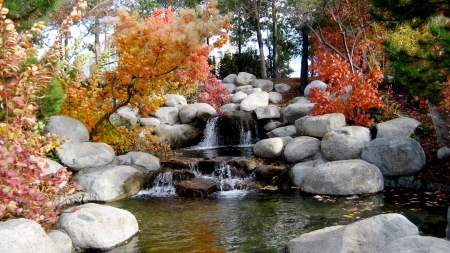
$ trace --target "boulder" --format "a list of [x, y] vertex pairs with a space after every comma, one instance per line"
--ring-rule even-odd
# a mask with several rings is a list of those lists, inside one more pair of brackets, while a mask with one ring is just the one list
[[221, 111], [224, 112], [230, 112], [239, 111], [240, 107], [239, 104], [231, 103], [227, 103], [229, 104], [225, 104], [221, 106]]
[[157, 118], [151, 117], [147, 118], [140, 118], [139, 121], [141, 126], [144, 127], [149, 127], [154, 128], [158, 127], [161, 123], [161, 120]]
[[282, 124], [282, 123], [277, 121], [274, 121], [267, 123], [263, 128], [264, 131], [268, 132], [273, 130], [281, 126]]
[[179, 110], [175, 107], [159, 107], [154, 114], [154, 116], [161, 120], [159, 121], [164, 124], [173, 125], [179, 122]]
[[292, 101], [292, 103], [310, 103], [310, 100], [307, 98], [303, 96], [301, 97], [295, 97]]
[[274, 105], [267, 105], [269, 106], [265, 106], [257, 107], [254, 111], [258, 120], [269, 119], [279, 119], [280, 117], [280, 108]]
[[376, 138], [401, 137], [410, 137], [414, 133], [416, 129], [421, 123], [412, 118], [405, 117], [401, 117], [380, 123], [377, 124], [377, 134]]
[[243, 86], [238, 86], [236, 87], [235, 92], [240, 92], [240, 91], [245, 93], [247, 90], [253, 89], [254, 88], [250, 85], [245, 85]]
[[259, 88], [253, 88], [245, 90], [243, 92], [248, 95], [255, 93], [257, 93], [263, 91]]
[[361, 154], [364, 148], [371, 140], [371, 134], [369, 129], [361, 126], [347, 126], [327, 132], [322, 139], [321, 146], [321, 151], [324, 157], [330, 161], [345, 160], [358, 158]]
[[292, 167], [290, 171], [290, 175], [291, 181], [293, 186], [300, 187], [301, 185], [301, 183], [305, 175], [306, 175], [311, 171], [314, 169], [315, 165], [314, 161], [309, 161], [305, 162], [298, 163], [293, 167]]
[[173, 94], [166, 94], [166, 97], [167, 99], [163, 106], [168, 107], [174, 107], [178, 109], [183, 106], [186, 105], [187, 105], [187, 101], [185, 97], [181, 95]]
[[104, 143], [92, 142], [83, 142], [81, 143], [65, 142], [57, 152], [59, 158], [63, 164], [73, 171], [78, 171], [84, 168], [100, 167], [112, 163], [115, 156], [114, 150], [108, 145]]
[[60, 252], [58, 248], [40, 225], [34, 221], [22, 218], [18, 219], [13, 219], [2, 222], [0, 222], [0, 252], [23, 253], [58, 253]]
[[198, 143], [202, 137], [202, 133], [200, 129], [188, 124], [177, 124], [172, 126], [168, 125], [161, 125], [155, 129], [155, 133], [158, 137], [161, 142], [168, 142], [172, 148], [180, 148], [185, 147], [192, 146]]
[[253, 86], [255, 88], [259, 88], [263, 91], [267, 92], [271, 92], [272, 91], [274, 86], [272, 81], [263, 79], [252, 79], [249, 84]]
[[144, 181], [144, 176], [140, 171], [130, 166], [121, 165], [117, 166], [95, 170], [80, 171], [75, 175], [73, 180], [78, 183], [78, 189], [88, 193], [90, 201], [95, 201], [108, 202], [127, 198], [136, 195], [142, 188]]
[[239, 86], [249, 85], [250, 81], [254, 79], [256, 79], [256, 77], [252, 74], [244, 72], [239, 72], [236, 79], [236, 85]]
[[450, 156], [450, 148], [448, 147], [442, 147], [437, 151], [437, 155], [438, 159], [444, 159]]
[[134, 107], [134, 109], [129, 106], [126, 106], [119, 108], [116, 113], [113, 113], [109, 118], [112, 123], [118, 126], [127, 125], [136, 125], [138, 121], [137, 117], [138, 113], [138, 109]]
[[446, 253], [450, 252], [450, 242], [444, 239], [437, 238], [428, 236], [412, 235], [410, 236], [406, 236], [393, 241], [390, 243], [380, 252], [385, 253], [408, 253], [425, 252], [442, 253]]
[[425, 152], [424, 151], [418, 142], [411, 138], [399, 137], [392, 137], [388, 138], [378, 138], [368, 143], [363, 150], [360, 158], [366, 161], [377, 166], [383, 174], [385, 176], [405, 176], [415, 174], [423, 168], [426, 162]]
[[299, 119], [295, 121], [295, 126], [298, 134], [304, 134], [309, 136], [322, 138], [326, 133], [332, 130], [346, 126], [345, 116], [341, 113], [333, 113], [331, 114], [326, 114], [318, 116], [306, 116]]
[[257, 156], [265, 158], [275, 158], [281, 155], [284, 146], [283, 145], [283, 140], [280, 138], [271, 138], [267, 139], [264, 139], [259, 141], [254, 145], [253, 149], [253, 153]]
[[228, 76], [223, 79], [223, 83], [227, 83], [236, 84], [237, 75], [235, 74], [229, 74]]
[[401, 214], [391, 213], [393, 214], [383, 214], [375, 216], [344, 226], [335, 226], [329, 227], [304, 234], [299, 237], [289, 241], [285, 251], [291, 253], [300, 253], [307, 252], [312, 253], [335, 252], [381, 252], [386, 245], [396, 240], [407, 236], [418, 235], [418, 228]]
[[203, 178], [194, 178], [189, 180], [185, 180], [176, 185], [176, 194], [181, 197], [196, 198], [205, 198], [214, 193], [215, 192], [220, 190], [218, 184], [215, 180], [211, 179]]
[[348, 195], [374, 193], [384, 190], [384, 185], [383, 176], [378, 168], [374, 165], [358, 159], [353, 160], [348, 160], [329, 162], [318, 166], [306, 175], [304, 177], [301, 183], [301, 190], [308, 193], [330, 195]]
[[70, 117], [66, 116], [52, 116], [48, 118], [48, 121], [44, 129], [44, 133], [48, 133], [55, 134], [59, 136], [64, 139], [68, 138], [71, 142], [85, 142], [89, 141], [89, 133], [85, 125], [79, 121]]
[[197, 121], [204, 124], [212, 116], [217, 114], [216, 110], [211, 106], [209, 104], [203, 103], [195, 103], [193, 104], [189, 104], [184, 106], [180, 109], [179, 116], [180, 120], [182, 124], [188, 124], [197, 122]]
[[242, 102], [248, 95], [245, 93], [241, 91], [239, 91], [234, 94], [233, 95], [231, 98], [231, 102], [237, 104]]
[[254, 93], [250, 95], [249, 95], [242, 101], [240, 105], [240, 109], [243, 111], [252, 111], [258, 107], [261, 106], [267, 106], [268, 104], [268, 93], [266, 92], [257, 92], [259, 93]]
[[287, 106], [284, 110], [284, 121], [288, 123], [289, 124], [294, 124], [296, 120], [308, 115], [314, 105], [314, 103], [295, 103]]
[[53, 228], [61, 231], [65, 233], [71, 238], [73, 245], [76, 250], [98, 251], [105, 251], [124, 243], [138, 233], [139, 229], [137, 219], [128, 211], [109, 206], [89, 203], [80, 206], [72, 207], [62, 212], [60, 217]]
[[49, 167], [45, 168], [42, 169], [42, 173], [43, 175], [56, 174], [58, 170], [64, 166], [59, 163], [48, 158], [44, 158], [45, 162], [47, 162], [48, 166]]
[[284, 176], [286, 172], [286, 168], [281, 166], [260, 165], [255, 168], [255, 175], [258, 182], [264, 186], [271, 185], [276, 185], [274, 186], [281, 184], [284, 178]]
[[145, 175], [160, 168], [160, 159], [150, 154], [142, 152], [138, 152], [132, 151], [133, 152], [128, 152], [127, 154], [119, 156], [118, 157], [120, 164], [129, 165], [139, 170]]
[[326, 90], [327, 86], [327, 84], [322, 81], [318, 80], [315, 80], [313, 81], [305, 87], [304, 94], [305, 97], [309, 99], [310, 93], [311, 88], [318, 88], [318, 89], [323, 91]]
[[291, 136], [291, 137], [295, 136], [297, 132], [296, 131], [295, 126], [291, 125], [287, 126], [281, 127], [271, 130], [273, 131], [268, 132], [267, 135], [269, 138], [280, 137]]
[[283, 93], [288, 91], [292, 88], [290, 86], [284, 83], [278, 83], [280, 84], [276, 84], [275, 87], [274, 86], [276, 92]]
[[71, 239], [68, 235], [58, 230], [52, 230], [47, 233], [47, 235], [54, 243], [57, 248], [59, 253], [71, 253], [74, 251]]
[[276, 104], [282, 101], [282, 95], [280, 93], [276, 92], [270, 92], [268, 93], [269, 97], [269, 102], [272, 103]]
[[232, 83], [222, 83], [222, 86], [226, 88], [230, 94], [233, 94], [234, 93], [236, 89], [236, 85]]
[[296, 163], [301, 161], [314, 155], [320, 151], [320, 141], [314, 137], [302, 136], [294, 139], [287, 144], [284, 150], [284, 156], [286, 161], [290, 163]]

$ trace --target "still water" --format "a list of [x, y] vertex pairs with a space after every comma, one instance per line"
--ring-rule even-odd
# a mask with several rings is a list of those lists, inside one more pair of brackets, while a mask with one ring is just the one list
[[446, 217], [449, 201], [445, 194], [426, 192], [421, 193], [399, 190], [387, 190], [377, 195], [341, 197], [308, 195], [295, 190], [288, 193], [267, 193], [235, 190], [218, 194], [205, 199], [187, 199], [175, 197], [163, 198], [135, 198], [106, 204], [128, 210], [136, 216], [140, 227], [140, 233], [127, 244], [110, 251], [110, 253], [149, 252], [181, 252], [278, 252], [283, 249], [288, 241], [305, 233], [329, 226], [347, 224], [379, 214], [394, 212], [403, 214], [411, 221], [418, 226], [422, 235], [432, 235], [441, 238], [445, 237]]

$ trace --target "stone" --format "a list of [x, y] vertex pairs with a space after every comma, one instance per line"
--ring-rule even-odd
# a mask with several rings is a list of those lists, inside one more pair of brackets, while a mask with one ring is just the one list
[[284, 146], [283, 145], [283, 140], [280, 138], [267, 138], [269, 139], [264, 139], [259, 141], [254, 145], [253, 149], [253, 153], [257, 156], [265, 158], [275, 158], [281, 155]]
[[314, 105], [314, 103], [293, 103], [295, 104], [291, 104], [286, 107], [285, 108], [283, 112], [284, 121], [288, 123], [289, 124], [294, 124], [296, 120], [308, 115]]
[[257, 93], [263, 91], [259, 88], [250, 88], [252, 89], [248, 89], [243, 92], [246, 93], [248, 95], [255, 93]]
[[[48, 158], [44, 158], [45, 162], [47, 162], [48, 166], [47, 168], [42, 168], [42, 175], [51, 175], [51, 174], [55, 175], [60, 169], [64, 167], [64, 166], [59, 163]], [[59, 186], [60, 188], [64, 187], [69, 179], [67, 178], [66, 177], [67, 181], [60, 182]]]
[[287, 126], [281, 127], [271, 130], [273, 131], [268, 132], [267, 135], [269, 138], [280, 137], [291, 136], [291, 137], [295, 136], [297, 132], [296, 131], [295, 126], [291, 125]]
[[124, 155], [118, 156], [119, 162], [124, 165], [129, 165], [137, 169], [143, 173], [145, 175], [153, 171], [160, 169], [160, 162], [159, 158], [147, 153], [141, 152], [132, 151]]
[[272, 81], [263, 79], [252, 79], [249, 84], [253, 86], [255, 88], [259, 88], [263, 91], [267, 92], [271, 92], [272, 91], [274, 86]]
[[374, 165], [359, 159], [352, 159], [354, 160], [333, 161], [318, 166], [312, 171], [305, 175], [301, 183], [301, 190], [307, 193], [329, 195], [348, 195], [374, 193], [382, 191], [384, 188], [383, 176], [378, 168]]
[[280, 117], [280, 108], [276, 106], [272, 105], [267, 105], [269, 106], [265, 106], [257, 107], [254, 111], [258, 120], [269, 119], [279, 119]]
[[273, 121], [268, 123], [263, 127], [264, 131], [268, 132], [277, 128], [281, 126], [282, 124], [282, 123], [277, 121]]
[[91, 203], [69, 208], [63, 211], [53, 228], [61, 231], [65, 233], [71, 238], [75, 250], [100, 251], [106, 251], [124, 243], [137, 234], [139, 230], [138, 223], [135, 217], [128, 211], [109, 206]]
[[239, 72], [236, 79], [236, 85], [239, 86], [249, 85], [250, 81], [254, 79], [256, 79], [256, 77], [252, 74], [244, 72]]
[[161, 120], [157, 118], [153, 117], [148, 117], [150, 118], [141, 118], [140, 117], [139, 122], [142, 127], [147, 127], [154, 128], [158, 127], [161, 123]]
[[292, 103], [310, 103], [310, 100], [307, 98], [303, 96], [301, 97], [295, 97], [292, 101]]
[[192, 104], [189, 104], [181, 108], [179, 114], [180, 122], [183, 124], [188, 124], [197, 122], [206, 123], [209, 118], [217, 114], [216, 110], [210, 105], [205, 103], [196, 103]]
[[0, 222], [0, 252], [23, 253], [58, 253], [60, 252], [58, 248], [40, 225], [34, 221], [22, 218], [17, 219], [13, 219], [2, 222]]
[[320, 141], [314, 137], [302, 136], [294, 139], [287, 144], [284, 150], [284, 156], [286, 161], [290, 163], [296, 163], [301, 161], [314, 155], [320, 151]]
[[416, 129], [421, 123], [412, 118], [405, 117], [397, 118], [377, 124], [377, 134], [376, 138], [380, 138], [399, 137], [410, 137], [414, 133]]
[[222, 81], [222, 86], [226, 88], [230, 94], [233, 94], [234, 93], [236, 89], [236, 85], [232, 83], [223, 83]]
[[322, 81], [318, 80], [315, 80], [313, 81], [305, 87], [304, 94], [305, 97], [309, 99], [310, 93], [311, 88], [318, 88], [318, 89], [323, 91], [326, 90], [327, 86], [327, 84]]
[[345, 160], [353, 159], [358, 158], [361, 154], [364, 148], [371, 140], [371, 134], [369, 129], [361, 126], [347, 126], [345, 127], [339, 128], [328, 132], [323, 136], [321, 144], [321, 151], [324, 157], [330, 161]]
[[267, 106], [268, 104], [268, 93], [266, 92], [257, 92], [259, 93], [254, 93], [250, 95], [249, 95], [242, 101], [240, 105], [240, 109], [243, 111], [252, 111], [258, 107], [261, 106]]
[[304, 234], [288, 242], [286, 251], [290, 253], [301, 253], [305, 252], [312, 253], [335, 252], [359, 252], [363, 253], [376, 252], [380, 252], [390, 243], [396, 240], [407, 236], [418, 235], [418, 228], [401, 214], [391, 213], [393, 214], [383, 214], [375, 216], [344, 226], [335, 226], [329, 227]]
[[227, 83], [236, 84], [237, 75], [235, 74], [229, 74], [228, 76], [223, 79], [223, 83]]
[[290, 173], [291, 183], [292, 181], [293, 186], [300, 187], [304, 176], [314, 169], [315, 165], [314, 161], [308, 161], [304, 162], [298, 163], [291, 168]]
[[58, 230], [52, 230], [47, 233], [47, 235], [54, 243], [57, 248], [59, 253], [71, 253], [74, 251], [71, 239], [68, 235]]
[[240, 91], [245, 93], [245, 91], [252, 89], [253, 89], [253, 86], [249, 85], [245, 85], [241, 86], [238, 86], [236, 87], [235, 92], [239, 92]]
[[166, 94], [166, 97], [167, 99], [163, 106], [168, 107], [174, 107], [178, 109], [183, 106], [186, 105], [187, 105], [187, 101], [185, 97], [181, 95], [173, 94]]
[[196, 198], [205, 198], [217, 191], [219, 191], [219, 187], [217, 182], [213, 179], [201, 178], [192, 178], [194, 179], [185, 180], [176, 185], [176, 194], [181, 197]]
[[137, 114], [138, 116], [138, 110], [139, 109], [135, 108], [134, 109], [129, 106], [124, 106], [120, 108], [116, 111], [116, 112], [112, 114], [109, 118], [112, 123], [118, 126], [128, 125], [131, 126], [136, 125], [138, 121]]
[[426, 160], [425, 152], [424, 151], [418, 142], [411, 138], [399, 137], [391, 137], [389, 138], [381, 138], [373, 140], [366, 145], [361, 155], [361, 159], [377, 166], [383, 174], [385, 176], [405, 176], [414, 174], [420, 171], [425, 166]]
[[94, 142], [85, 142], [79, 143], [65, 142], [57, 152], [58, 156], [63, 164], [73, 171], [78, 171], [84, 168], [100, 167], [112, 163], [115, 156], [114, 150], [108, 145], [104, 143]]
[[133, 167], [124, 165], [119, 165], [117, 166], [95, 170], [80, 171], [74, 176], [73, 180], [78, 183], [78, 189], [88, 193], [90, 201], [95, 201], [108, 202], [127, 198], [136, 195], [142, 188], [144, 181], [143, 173]]
[[179, 148], [192, 146], [198, 143], [202, 137], [202, 133], [199, 128], [193, 126], [189, 124], [177, 124], [172, 126], [168, 125], [162, 125], [155, 129], [155, 133], [163, 144], [165, 142], [169, 143], [172, 148]]
[[89, 133], [85, 125], [79, 121], [70, 117], [66, 116], [52, 116], [48, 118], [48, 121], [44, 129], [44, 133], [48, 133], [55, 134], [59, 136], [63, 139], [67, 139], [73, 142], [89, 142]]
[[276, 92], [270, 92], [268, 93], [269, 97], [269, 102], [275, 104], [276, 104], [282, 101], [282, 95], [280, 93]]
[[255, 168], [255, 175], [258, 182], [264, 186], [271, 185], [276, 185], [274, 186], [281, 184], [284, 178], [284, 174], [286, 173], [286, 168], [284, 167], [278, 166], [260, 165]]
[[276, 92], [283, 93], [288, 91], [292, 88], [290, 86], [284, 83], [278, 83], [280, 84], [276, 84], [275, 87], [274, 86]]
[[385, 253], [408, 253], [425, 252], [442, 253], [446, 253], [450, 252], [450, 242], [444, 239], [437, 238], [429, 236], [411, 235], [413, 236], [406, 236], [393, 241], [390, 243], [380, 252]]
[[437, 155], [438, 159], [444, 159], [450, 156], [450, 148], [448, 147], [442, 147], [437, 151]]
[[329, 131], [343, 127], [346, 125], [345, 116], [341, 113], [334, 113], [330, 114], [326, 114], [318, 116], [306, 116], [299, 119], [295, 121], [295, 125], [298, 135], [305, 135], [322, 138]]
[[245, 93], [241, 91], [239, 91], [234, 94], [233, 95], [231, 98], [231, 102], [237, 104], [241, 103], [248, 95]]
[[239, 111], [240, 107], [239, 104], [231, 103], [227, 103], [229, 104], [225, 104], [221, 106], [221, 111], [224, 112], [230, 112]]
[[173, 125], [179, 122], [179, 110], [175, 107], [159, 107], [154, 114], [154, 116], [161, 120], [159, 121], [164, 124]]

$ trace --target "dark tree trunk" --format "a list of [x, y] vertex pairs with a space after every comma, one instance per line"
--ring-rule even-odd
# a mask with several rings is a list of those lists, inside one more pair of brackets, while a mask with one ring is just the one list
[[253, 7], [254, 15], [256, 26], [257, 39], [259, 50], [260, 59], [261, 77], [263, 79], [267, 79], [267, 73], [265, 59], [264, 51], [264, 47], [261, 30], [259, 16], [259, 12], [256, 0], [253, 0]]
[[302, 28], [302, 52], [301, 67], [300, 74], [301, 84], [300, 89], [303, 93], [308, 83], [308, 65], [309, 45], [309, 29], [307, 25], [303, 25]]
[[278, 78], [279, 77], [278, 60], [278, 51], [277, 47], [278, 41], [278, 32], [277, 17], [275, 9], [275, 0], [272, 0], [272, 4], [273, 22], [273, 76], [274, 78]]

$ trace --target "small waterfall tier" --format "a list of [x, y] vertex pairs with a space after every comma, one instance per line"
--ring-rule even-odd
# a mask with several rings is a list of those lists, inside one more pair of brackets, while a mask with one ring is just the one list
[[257, 124], [250, 112], [238, 111], [235, 112], [218, 115], [209, 119], [205, 127], [203, 140], [195, 148], [210, 148], [233, 147], [244, 147], [253, 145], [257, 141], [258, 137]]

